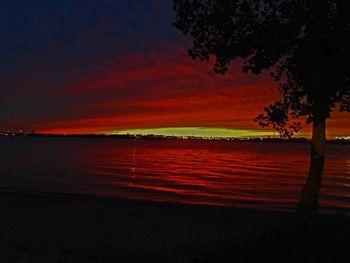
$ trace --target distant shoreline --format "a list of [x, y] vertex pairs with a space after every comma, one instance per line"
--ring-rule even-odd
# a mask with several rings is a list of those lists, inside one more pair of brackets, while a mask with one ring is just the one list
[[[0, 133], [0, 137], [54, 137], [81, 138], [107, 138], [120, 139], [143, 140], [188, 140], [221, 141], [244, 142], [272, 142], [295, 143], [309, 143], [310, 140], [306, 138], [293, 138], [289, 139], [265, 137], [237, 138], [227, 137], [229, 138], [215, 137], [208, 137], [186, 136], [169, 136], [157, 135], [149, 134], [151, 135], [125, 134], [58, 134], [30, 133], [5, 133]], [[350, 144], [350, 140], [340, 139], [332, 139], [327, 141], [327, 143], [336, 144], [343, 144], [348, 145]]]

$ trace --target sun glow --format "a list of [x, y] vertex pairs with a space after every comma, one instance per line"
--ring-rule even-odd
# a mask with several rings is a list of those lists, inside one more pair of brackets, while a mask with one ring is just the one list
[[163, 127], [161, 128], [152, 128], [136, 129], [120, 130], [108, 132], [108, 134], [128, 134], [147, 135], [154, 134], [152, 135], [175, 136], [186, 136], [205, 137], [236, 138], [257, 137], [261, 137], [274, 136], [274, 132], [270, 131], [260, 131], [239, 129], [219, 128], [197, 127]]

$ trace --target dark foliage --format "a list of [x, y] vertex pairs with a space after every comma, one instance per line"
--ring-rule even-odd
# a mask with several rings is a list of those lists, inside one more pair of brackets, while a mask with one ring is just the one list
[[280, 89], [283, 99], [265, 108], [265, 113], [258, 116], [255, 121], [264, 127], [271, 125], [285, 137], [289, 137], [300, 130], [301, 126], [296, 120], [300, 117], [305, 117], [307, 123], [316, 123], [330, 117], [333, 108], [337, 108], [341, 111], [350, 111], [350, 15], [349, 4], [344, 0], [256, 0], [174, 0], [174, 9], [177, 15], [174, 26], [185, 34], [193, 37], [193, 45], [189, 52], [190, 56], [208, 62], [212, 56], [216, 58], [214, 71], [222, 74], [226, 72], [231, 62], [237, 59], [244, 60], [243, 71], [258, 74], [265, 70], [269, 70], [274, 79], [280, 83]]

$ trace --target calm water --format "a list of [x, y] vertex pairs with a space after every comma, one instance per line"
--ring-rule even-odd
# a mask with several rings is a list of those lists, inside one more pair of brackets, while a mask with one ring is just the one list
[[[81, 138], [42, 138], [20, 137], [0, 137], [0, 187], [4, 190], [29, 190], [51, 192], [78, 193], [108, 196], [116, 196], [133, 199], [220, 205], [228, 205], [266, 209], [293, 210], [296, 206], [302, 185], [304, 184], [308, 168], [308, 145], [287, 143], [260, 143], [213, 141], [165, 141]], [[323, 211], [350, 212], [350, 145], [327, 145], [327, 154], [325, 176], [320, 198], [320, 204]]]

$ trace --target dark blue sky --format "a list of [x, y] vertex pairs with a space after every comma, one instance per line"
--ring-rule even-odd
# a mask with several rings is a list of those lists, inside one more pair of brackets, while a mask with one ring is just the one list
[[[166, 39], [174, 42], [182, 36], [171, 29], [173, 15], [171, 1], [157, 1], [93, 0], [72, 1], [68, 0], [51, 1], [43, 0], [11, 0], [2, 2], [0, 14], [0, 29], [1, 65], [2, 69], [7, 70], [14, 68], [17, 70], [26, 64], [33, 65], [53, 65], [52, 60], [64, 58], [78, 64], [83, 59], [98, 58], [109, 55], [111, 51], [126, 52], [161, 48], [161, 40]], [[45, 53], [45, 58], [41, 55]]]

